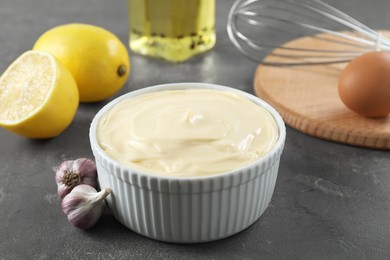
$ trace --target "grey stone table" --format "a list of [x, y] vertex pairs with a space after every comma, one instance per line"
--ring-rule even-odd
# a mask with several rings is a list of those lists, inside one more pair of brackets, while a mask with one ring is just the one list
[[[69, 225], [60, 208], [60, 202], [56, 195], [53, 167], [64, 160], [82, 157], [92, 157], [88, 137], [89, 124], [97, 111], [107, 102], [81, 105], [74, 121], [68, 129], [56, 138], [42, 141], [24, 139], [0, 129], [0, 259], [220, 259], [390, 259], [390, 152], [358, 148], [313, 138], [288, 127], [285, 149], [281, 159], [280, 170], [273, 198], [269, 207], [261, 218], [246, 230], [229, 238], [209, 243], [187, 245], [163, 243], [145, 238], [125, 228], [106, 212], [95, 227], [87, 231], [81, 231]], [[0, 71], [4, 71], [8, 64], [23, 52], [31, 48], [37, 37], [46, 30], [56, 25], [72, 22], [81, 22], [95, 24], [111, 30], [127, 43], [128, 33], [127, 1], [123, 0], [110, 1], [102, 0], [0, 0]], [[231, 0], [217, 0], [217, 31], [218, 43], [212, 51], [181, 64], [172, 64], [131, 54], [132, 72], [127, 83], [117, 96], [133, 90], [156, 84], [172, 82], [207, 82], [230, 86], [253, 93], [252, 86], [253, 75], [257, 65], [243, 57], [229, 42], [225, 29], [228, 10], [232, 4]], [[328, 2], [375, 28], [390, 28], [390, 2], [386, 0], [361, 0], [341, 1], [333, 0]]]

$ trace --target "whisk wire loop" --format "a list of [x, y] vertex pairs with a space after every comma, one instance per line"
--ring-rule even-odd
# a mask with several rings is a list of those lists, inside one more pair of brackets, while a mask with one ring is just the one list
[[[334, 7], [319, 0], [236, 0], [229, 12], [227, 30], [230, 40], [248, 58], [257, 62], [261, 60], [264, 64], [273, 65], [293, 65], [322, 64], [346, 62], [363, 53], [372, 50], [390, 50], [390, 41], [374, 30]], [[302, 37], [311, 37], [317, 41], [329, 42], [345, 47], [339, 48], [304, 48], [283, 46], [285, 42]], [[287, 58], [287, 61], [262, 61], [264, 55]], [[278, 39], [273, 42], [268, 42], [268, 39]], [[275, 50], [283, 50], [282, 53]]]

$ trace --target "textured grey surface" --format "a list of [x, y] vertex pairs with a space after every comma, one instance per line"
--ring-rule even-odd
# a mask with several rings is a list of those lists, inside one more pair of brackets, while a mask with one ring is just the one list
[[[0, 259], [326, 259], [390, 259], [390, 152], [358, 148], [316, 139], [288, 127], [287, 140], [274, 195], [270, 206], [262, 217], [248, 229], [232, 237], [214, 242], [190, 245], [170, 244], [147, 239], [127, 229], [119, 223], [107, 212], [92, 230], [80, 231], [69, 225], [60, 208], [60, 202], [57, 198], [53, 168], [63, 160], [81, 157], [92, 157], [88, 139], [88, 127], [95, 113], [107, 102], [81, 105], [73, 123], [64, 133], [54, 139], [42, 141], [28, 140], [0, 130]], [[46, 30], [56, 25], [71, 22], [84, 22], [102, 26], [114, 32], [127, 44], [127, 1], [80, 0], [0, 0], [0, 71], [4, 70], [10, 62], [26, 50], [30, 49], [38, 36]], [[233, 1], [217, 0], [217, 31], [218, 43], [212, 51], [182, 64], [172, 64], [131, 55], [132, 69], [130, 79], [122, 90], [116, 96], [139, 88], [162, 83], [188, 81], [208, 82], [235, 87], [252, 93], [252, 78], [257, 65], [243, 58], [229, 42], [225, 31], [226, 15]], [[390, 2], [386, 0], [367, 1], [363, 0], [343, 1], [328, 1], [374, 28], [390, 28]]]

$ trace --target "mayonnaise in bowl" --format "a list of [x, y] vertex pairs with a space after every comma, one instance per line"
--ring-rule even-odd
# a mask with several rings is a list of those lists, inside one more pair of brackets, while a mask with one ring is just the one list
[[278, 139], [279, 133], [277, 124], [271, 114], [265, 109], [237, 93], [208, 89], [191, 89], [157, 91], [124, 99], [113, 107], [102, 116], [97, 127], [97, 140], [102, 149], [114, 159], [128, 166], [159, 175], [184, 177], [203, 176], [228, 172], [252, 163], [269, 152], [273, 147]]
[[96, 162], [99, 184], [101, 188], [109, 188], [113, 191], [106, 199], [110, 211], [118, 221], [133, 231], [150, 238], [167, 242], [184, 243], [194, 243], [210, 241], [227, 237], [237, 233], [253, 224], [264, 212], [270, 203], [276, 183], [281, 155], [285, 144], [286, 132], [284, 122], [276, 110], [259, 98], [234, 88], [204, 83], [172, 83], [144, 88], [130, 92], [111, 101], [98, 112], [92, 121], [89, 134], [92, 151]]

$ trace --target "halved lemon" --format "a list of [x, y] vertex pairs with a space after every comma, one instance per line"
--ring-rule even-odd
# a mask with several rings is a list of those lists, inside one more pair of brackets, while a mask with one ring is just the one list
[[48, 53], [39, 51], [26, 51], [11, 64], [0, 78], [0, 126], [14, 133], [30, 138], [50, 138], [58, 135], [68, 127], [74, 118], [79, 102], [79, 96], [76, 83], [72, 75], [67, 68], [63, 65], [52, 55]]

